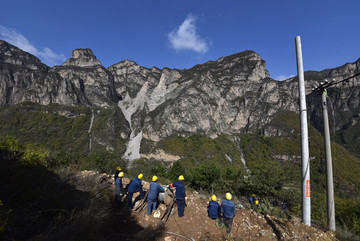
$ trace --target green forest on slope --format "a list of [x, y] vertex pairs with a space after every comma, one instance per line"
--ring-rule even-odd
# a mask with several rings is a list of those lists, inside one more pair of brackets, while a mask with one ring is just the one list
[[[130, 178], [141, 172], [145, 174], [145, 180], [149, 180], [154, 173], [160, 177], [160, 182], [167, 183], [176, 179], [179, 174], [183, 174], [186, 178], [187, 187], [203, 192], [205, 194], [215, 193], [220, 195], [229, 190], [243, 205], [252, 193], [256, 193], [264, 205], [266, 212], [274, 215], [279, 214], [281, 203], [288, 202], [292, 215], [301, 216], [301, 153], [299, 116], [295, 113], [287, 112], [278, 114], [265, 128], [275, 128], [284, 134], [277, 137], [265, 137], [261, 129], [257, 133], [233, 136], [221, 135], [214, 139], [198, 134], [187, 137], [170, 137], [155, 143], [144, 141], [141, 147], [143, 152], [153, 149], [160, 148], [172, 154], [182, 157], [172, 165], [156, 160], [139, 159], [134, 161], [131, 167], [127, 167], [128, 161], [121, 158], [126, 148], [126, 140], [122, 139], [120, 133], [125, 127], [125, 120], [117, 106], [106, 109], [93, 109], [86, 107], [67, 107], [55, 105], [42, 106], [31, 103], [25, 103], [17, 106], [1, 107], [0, 116], [1, 150], [23, 153], [20, 157], [30, 165], [41, 166], [47, 170], [61, 169], [63, 167], [79, 170], [89, 169], [112, 173], [116, 166], [121, 166]], [[347, 226], [352, 232], [360, 234], [360, 203], [359, 199], [360, 189], [360, 161], [339, 144], [332, 143], [336, 204], [336, 218], [339, 225]], [[326, 225], [326, 181], [324, 144], [322, 134], [309, 125], [309, 138], [311, 182], [312, 219]], [[2, 194], [0, 199], [4, 204], [2, 215], [7, 217], [7, 223], [15, 220], [13, 214], [4, 211], [11, 201]], [[94, 144], [89, 152], [89, 135], [102, 141], [103, 145]], [[92, 113], [96, 113], [90, 134], [89, 129]], [[66, 117], [59, 112], [69, 112], [73, 117]], [[110, 150], [105, 145], [112, 146]], [[11, 205], [11, 209], [17, 209]]]

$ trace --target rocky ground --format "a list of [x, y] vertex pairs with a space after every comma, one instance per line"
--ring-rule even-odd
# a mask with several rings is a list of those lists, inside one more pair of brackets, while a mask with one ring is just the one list
[[[167, 208], [164, 204], [159, 204], [160, 217], [156, 217], [155, 211], [151, 216], [147, 215], [146, 207], [140, 212], [135, 208], [141, 204], [142, 200], [137, 201], [133, 210], [129, 211], [127, 208], [127, 199], [123, 200], [122, 208], [117, 212], [118, 222], [120, 226], [124, 228], [125, 233], [122, 238], [128, 240], [162, 240], [166, 241], [177, 240], [315, 240], [327, 240], [337, 240], [333, 233], [323, 231], [314, 227], [304, 225], [298, 217], [291, 217], [291, 219], [284, 219], [260, 214], [250, 209], [241, 208], [236, 210], [236, 215], [234, 219], [231, 234], [227, 235], [224, 227], [218, 227], [215, 221], [211, 219], [207, 216], [207, 205], [210, 199], [203, 196], [194, 191], [188, 191], [187, 196], [185, 212], [185, 216], [180, 218], [177, 214], [176, 204], [171, 215], [166, 223], [159, 220]], [[98, 174], [102, 176], [99, 180], [102, 182], [106, 181], [113, 189], [113, 175]], [[137, 224], [136, 228], [128, 222], [130, 214], [131, 220], [135, 220]], [[143, 187], [146, 191], [150, 184], [143, 181]], [[123, 184], [126, 185], [130, 179], [124, 178]], [[89, 175], [83, 172], [81, 175]]]

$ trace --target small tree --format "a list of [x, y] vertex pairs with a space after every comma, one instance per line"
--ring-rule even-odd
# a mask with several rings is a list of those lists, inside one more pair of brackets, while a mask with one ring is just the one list
[[197, 189], [204, 189], [210, 191], [211, 191], [215, 184], [216, 187], [219, 182], [220, 176], [220, 169], [214, 164], [212, 164], [204, 163], [194, 167], [190, 172], [191, 179], [190, 181], [192, 186]]
[[175, 161], [172, 166], [168, 172], [167, 173], [167, 177], [170, 181], [174, 181], [178, 179], [179, 175], [185, 175], [185, 170], [181, 163], [179, 161]]

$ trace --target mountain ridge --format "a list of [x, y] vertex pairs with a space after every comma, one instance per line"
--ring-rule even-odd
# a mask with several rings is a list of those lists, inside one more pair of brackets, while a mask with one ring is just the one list
[[[1, 40], [0, 45], [0, 60], [3, 64], [0, 68], [0, 105], [13, 105], [28, 101], [46, 105], [53, 103], [72, 106], [82, 105], [92, 107], [110, 108], [114, 104], [119, 106], [131, 129], [129, 142], [137, 137], [135, 150], [139, 148], [142, 138], [155, 142], [174, 134], [185, 136], [196, 133], [215, 138], [221, 133], [230, 134], [254, 132], [268, 124], [278, 111], [298, 111], [298, 92], [297, 76], [284, 81], [272, 80], [266, 68], [266, 62], [255, 52], [250, 50], [222, 57], [216, 60], [196, 65], [189, 69], [180, 70], [165, 68], [145, 68], [130, 60], [123, 60], [105, 69], [90, 49], [77, 49], [72, 52], [72, 56], [62, 65], [50, 68], [35, 57]], [[340, 79], [351, 76], [360, 69], [360, 58], [356, 61], [333, 69], [327, 69], [319, 72], [309, 71], [305, 72], [306, 83], [306, 94], [310, 96], [312, 86], [327, 78]], [[357, 77], [352, 87], [342, 87], [343, 92], [356, 88], [353, 99], [338, 104], [336, 108], [347, 109], [355, 109], [359, 107]], [[310, 97], [309, 110], [310, 121], [321, 131], [317, 104]], [[355, 118], [337, 124], [338, 131], [344, 128], [351, 122], [359, 122]], [[276, 131], [270, 131], [266, 133], [276, 133]], [[133, 152], [128, 148], [128, 153]]]
[[[8, 144], [8, 136], [15, 138], [27, 148], [28, 143], [40, 144], [51, 150], [50, 164], [70, 166], [80, 169], [107, 170], [108, 174], [118, 165], [130, 172], [128, 176], [135, 177], [141, 170], [147, 177], [154, 174], [175, 180], [180, 173], [185, 175], [191, 187], [208, 191], [227, 189], [238, 195], [246, 196], [254, 190], [257, 194], [270, 199], [272, 205], [277, 206], [284, 200], [289, 201], [293, 214], [300, 216], [300, 161], [301, 157], [298, 82], [296, 77], [281, 81], [272, 80], [266, 69], [266, 63], [254, 50], [227, 56], [182, 70], [163, 68], [145, 68], [130, 60], [121, 61], [107, 68], [103, 67], [90, 49], [78, 49], [73, 51], [73, 56], [62, 65], [49, 68], [33, 56], [2, 41], [0, 45], [0, 120], [1, 138]], [[346, 217], [355, 229], [359, 219], [350, 219], [349, 213], [358, 212], [349, 206], [360, 195], [358, 174], [360, 158], [360, 78], [358, 77], [328, 89], [327, 93], [333, 155], [336, 202], [340, 215], [337, 221], [343, 224]], [[320, 72], [310, 71], [305, 72], [312, 186], [312, 199], [318, 208], [314, 212], [315, 219], [324, 221], [326, 176], [322, 130], [323, 121], [320, 96], [312, 91], [313, 87], [326, 79], [340, 81], [359, 72], [360, 60]]]

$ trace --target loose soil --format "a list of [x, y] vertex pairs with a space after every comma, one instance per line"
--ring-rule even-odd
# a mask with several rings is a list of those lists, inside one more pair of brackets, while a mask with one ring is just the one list
[[[147, 215], [147, 203], [141, 212], [135, 211], [136, 207], [142, 203], [142, 200], [136, 201], [133, 210], [128, 210], [127, 199], [123, 199], [122, 207], [116, 213], [117, 224], [124, 232], [121, 236], [121, 240], [162, 240], [166, 241], [181, 240], [275, 240], [307, 240], [326, 241], [337, 240], [332, 232], [326, 232], [317, 228], [303, 224], [300, 219], [296, 217], [292, 217], [288, 219], [279, 218], [261, 214], [249, 209], [242, 208], [236, 209], [236, 213], [230, 235], [226, 235], [226, 228], [223, 226], [218, 227], [215, 220], [210, 219], [207, 214], [207, 206], [210, 199], [201, 195], [194, 191], [189, 193], [187, 190], [187, 196], [184, 217], [178, 217], [177, 212], [176, 204], [175, 204], [171, 215], [166, 223], [155, 217], [154, 216], [154, 210], [151, 216]], [[163, 204], [159, 204], [160, 217], [163, 215], [167, 207]], [[109, 175], [105, 178], [114, 188], [114, 177]], [[143, 181], [143, 189], [148, 191], [149, 183]], [[129, 179], [125, 178], [123, 180], [124, 186], [129, 183]], [[130, 222], [127, 221], [131, 219], [137, 223], [136, 227]], [[138, 194], [134, 194], [133, 199], [138, 199]]]

